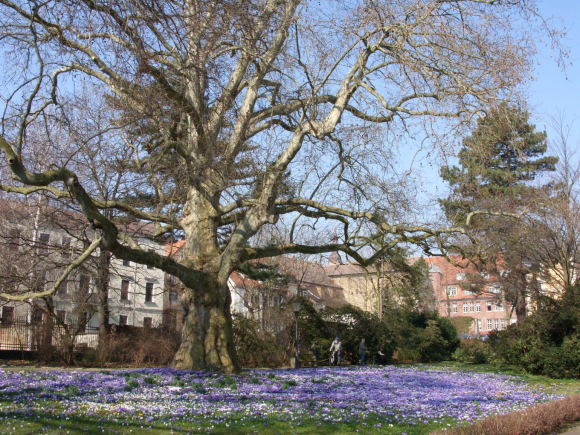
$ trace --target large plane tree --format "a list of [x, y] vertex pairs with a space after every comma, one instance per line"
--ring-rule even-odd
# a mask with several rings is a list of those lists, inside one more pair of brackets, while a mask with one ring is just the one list
[[[248, 260], [294, 253], [319, 254], [338, 250], [366, 266], [399, 243], [443, 243], [445, 235], [464, 228], [434, 228], [405, 221], [405, 191], [390, 174], [399, 143], [409, 134], [427, 142], [437, 135], [449, 135], [484, 109], [506, 99], [517, 99], [517, 90], [528, 77], [535, 39], [529, 20], [534, 14], [532, 1], [524, 0], [99, 0], [0, 0], [0, 28], [4, 61], [2, 97], [4, 105], [0, 146], [12, 177], [2, 184], [3, 191], [26, 194], [40, 191], [78, 205], [90, 223], [100, 231], [99, 246], [119, 258], [153, 266], [178, 277], [186, 287], [182, 344], [174, 359], [174, 367], [238, 371], [232, 336], [227, 277]], [[90, 182], [75, 172], [74, 156], [102, 136], [98, 150], [104, 162], [109, 152], [131, 190], [115, 200], [103, 200], [91, 194]], [[174, 234], [185, 239], [180, 261], [147, 252], [117, 227], [118, 220], [137, 219], [156, 223], [158, 236]], [[339, 235], [335, 242], [307, 243], [301, 235], [307, 221], [312, 229], [322, 219], [331, 220]], [[77, 94], [89, 89], [97, 106], [106, 106], [107, 126], [86, 123]], [[261, 230], [284, 222], [291, 229], [287, 235], [267, 244], [254, 243]], [[52, 146], [51, 164], [37, 164], [32, 149]]]

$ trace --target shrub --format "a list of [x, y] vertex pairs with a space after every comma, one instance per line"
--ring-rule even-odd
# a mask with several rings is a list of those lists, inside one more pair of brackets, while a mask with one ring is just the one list
[[561, 400], [536, 405], [523, 410], [503, 415], [497, 415], [486, 418], [469, 426], [462, 426], [451, 429], [437, 430], [429, 435], [486, 435], [490, 434], [499, 435], [533, 435], [552, 434], [561, 426], [575, 421], [580, 420], [580, 395], [574, 395]]
[[140, 367], [147, 366], [165, 366], [170, 364], [179, 346], [180, 334], [165, 328], [141, 328], [129, 326], [125, 326], [115, 331], [110, 333], [106, 341], [100, 344], [97, 349], [87, 349], [80, 356], [80, 363], [85, 366], [103, 365], [107, 363], [120, 363], [126, 366]]
[[490, 347], [497, 362], [503, 362], [520, 366], [530, 373], [541, 374], [557, 378], [575, 378], [580, 377], [580, 337], [578, 331], [580, 327], [580, 288], [574, 287], [565, 291], [562, 300], [558, 301], [547, 299], [542, 299], [538, 302], [539, 306], [535, 312], [521, 322], [509, 326], [506, 330], [490, 335]]
[[328, 349], [332, 340], [335, 336], [340, 336], [346, 359], [358, 360], [358, 349], [362, 338], [365, 339], [368, 352], [368, 360], [372, 360], [372, 355], [375, 355], [381, 347], [388, 360], [392, 359], [395, 348], [395, 343], [393, 329], [386, 316], [381, 320], [378, 316], [372, 313], [363, 311], [350, 305], [336, 309], [329, 308], [322, 311], [321, 315], [327, 326], [328, 332], [326, 337], [331, 337], [328, 341], [323, 342], [326, 347], [324, 355], [328, 355]]
[[284, 350], [281, 344], [274, 335], [263, 330], [259, 322], [245, 317], [238, 314], [232, 314], [233, 324], [234, 342], [238, 358], [241, 364], [246, 367], [269, 366], [275, 366], [280, 365], [284, 358]]
[[398, 360], [407, 361], [436, 362], [451, 358], [452, 353], [456, 350], [459, 345], [459, 341], [455, 327], [446, 318], [442, 318], [435, 312], [424, 312], [420, 313], [411, 311], [396, 310], [392, 315], [396, 320], [396, 338], [399, 345], [397, 351]]
[[461, 342], [460, 347], [456, 349], [452, 356], [453, 360], [465, 363], [484, 364], [489, 362], [489, 352], [487, 344], [480, 340], [465, 340]]

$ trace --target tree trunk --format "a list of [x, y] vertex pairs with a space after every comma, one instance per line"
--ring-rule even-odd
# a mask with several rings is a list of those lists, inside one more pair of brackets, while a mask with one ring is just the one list
[[517, 322], [519, 323], [523, 321], [525, 319], [526, 315], [526, 293], [520, 286], [517, 291], [518, 291], [517, 299], [516, 304], [516, 310]]
[[109, 313], [108, 298], [110, 267], [110, 254], [102, 249], [98, 257], [97, 284], [98, 294], [97, 313], [99, 329], [98, 336], [99, 346], [103, 346], [105, 344], [108, 337], [109, 329]]
[[233, 339], [232, 320], [230, 313], [231, 296], [226, 282], [220, 282], [216, 274], [208, 274], [206, 281], [202, 283], [195, 289], [187, 289], [182, 299], [183, 311], [183, 325], [181, 345], [174, 358], [172, 365], [175, 369], [198, 370], [209, 370], [230, 373], [239, 371]]

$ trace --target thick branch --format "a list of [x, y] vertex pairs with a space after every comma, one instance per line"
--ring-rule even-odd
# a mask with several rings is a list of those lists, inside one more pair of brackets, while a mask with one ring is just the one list
[[50, 289], [40, 292], [31, 292], [20, 295], [15, 295], [7, 293], [0, 293], [0, 298], [2, 298], [13, 301], [23, 301], [29, 299], [36, 299], [53, 295], [57, 291], [59, 286], [65, 281], [71, 272], [83, 264], [86, 260], [97, 248], [101, 243], [104, 237], [100, 237], [92, 242], [90, 246], [86, 249], [80, 257], [68, 266], [60, 277], [56, 280], [54, 284]]

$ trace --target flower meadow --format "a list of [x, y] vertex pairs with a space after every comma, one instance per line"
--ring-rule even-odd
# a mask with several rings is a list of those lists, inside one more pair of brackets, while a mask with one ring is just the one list
[[[389, 366], [382, 368], [322, 368], [303, 370], [250, 370], [241, 375], [223, 376], [210, 373], [157, 369], [106, 371], [0, 371], [0, 420], [0, 433], [21, 433], [10, 428], [20, 421], [32, 421], [40, 415], [49, 415], [52, 420], [66, 421], [80, 418], [97, 421], [103, 433], [108, 426], [117, 428], [112, 433], [135, 433], [161, 427], [182, 433], [218, 432], [239, 427], [252, 427], [255, 434], [269, 424], [282, 425], [299, 433], [301, 427], [322, 427], [339, 424], [355, 424], [365, 434], [364, 428], [383, 428], [385, 433], [413, 433], [412, 429], [419, 426], [442, 427], [468, 422], [496, 414], [502, 414], [561, 397], [532, 389], [516, 377], [506, 375], [430, 368]], [[130, 427], [138, 428], [137, 432], [121, 429]], [[405, 432], [397, 432], [397, 428], [405, 428]]]

